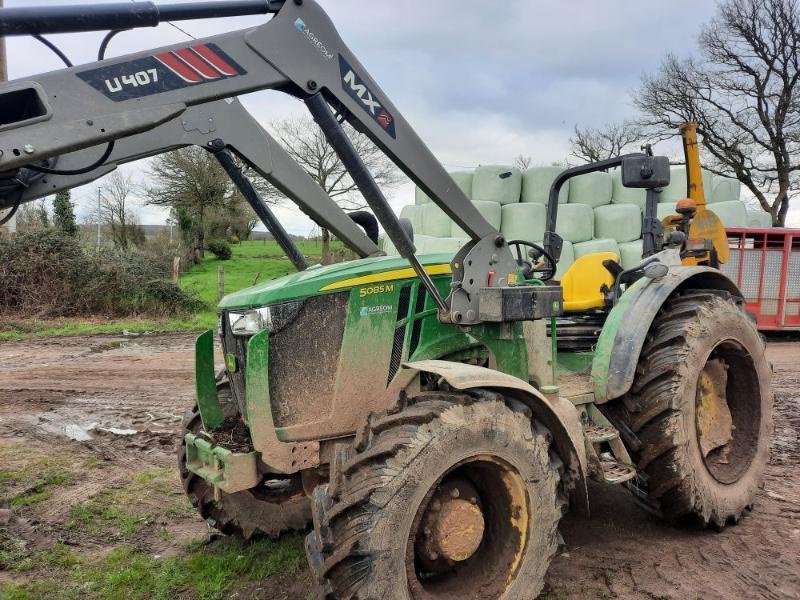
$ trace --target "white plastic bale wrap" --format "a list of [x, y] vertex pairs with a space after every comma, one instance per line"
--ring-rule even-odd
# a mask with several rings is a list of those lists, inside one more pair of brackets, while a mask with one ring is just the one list
[[[400, 256], [399, 252], [390, 239], [384, 235], [380, 240], [380, 246], [387, 256]], [[423, 234], [415, 233], [413, 241], [418, 253], [425, 244], [427, 239], [435, 239]]]
[[662, 220], [668, 216], [677, 214], [675, 210], [675, 206], [674, 203], [662, 203], [657, 206], [657, 219]]
[[565, 204], [559, 206], [556, 227], [556, 231], [564, 240], [576, 243], [591, 240], [593, 236], [594, 220], [594, 213], [591, 206], [583, 204]]
[[736, 200], [732, 201], [715, 203], [708, 208], [717, 215], [722, 223], [726, 227], [732, 227], [743, 228], [748, 226], [748, 217], [745, 205], [742, 201]]
[[460, 172], [452, 172], [450, 175], [456, 184], [467, 197], [467, 198], [472, 199], [473, 172], [469, 171], [462, 171]]
[[717, 203], [738, 200], [740, 200], [741, 188], [741, 183], [735, 178], [715, 176], [713, 192], [707, 196], [707, 203]]
[[642, 214], [637, 204], [613, 204], [598, 207], [594, 209], [594, 238], [610, 238], [620, 242], [629, 242], [641, 238], [642, 234]]
[[420, 233], [428, 236], [437, 237], [449, 237], [452, 221], [443, 210], [433, 203], [422, 205], [421, 218], [422, 220]]
[[596, 172], [582, 175], [570, 179], [569, 194], [569, 203], [576, 203], [588, 205], [593, 208], [611, 203], [612, 191], [612, 179], [610, 173], [600, 172]]
[[520, 171], [515, 167], [496, 165], [483, 165], [477, 167], [473, 175], [472, 186], [472, 199], [476, 201], [489, 201], [505, 204], [520, 202], [522, 178]]
[[[501, 204], [491, 201], [483, 201], [475, 200], [472, 203], [492, 227], [499, 230], [501, 225]], [[449, 237], [461, 238], [465, 238], [469, 237], [455, 222], [451, 222], [451, 228], [449, 233]]]
[[643, 245], [643, 241], [641, 239], [633, 241], [619, 244], [620, 263], [623, 269], [629, 269], [635, 267], [642, 261]]
[[[560, 280], [568, 269], [574, 262], [575, 258], [574, 249], [574, 245], [570, 242], [565, 240], [563, 243], [561, 255], [557, 267], [556, 273], [554, 279], [556, 280]], [[541, 244], [543, 242], [537, 242]]]
[[622, 185], [621, 169], [616, 169], [611, 173], [612, 181], [612, 203], [619, 204], [634, 204], [638, 206], [643, 213], [646, 203], [646, 190], [639, 188], [627, 188]]
[[612, 252], [619, 256], [619, 247], [616, 241], [612, 239], [596, 239], [588, 241], [574, 244], [574, 251], [575, 259], [577, 259], [588, 254], [603, 252]]
[[[670, 203], [674, 204], [679, 200], [688, 196], [687, 181], [687, 174], [685, 166], [671, 167], [670, 180], [670, 184], [661, 191], [659, 201], [663, 203]], [[715, 184], [715, 176], [709, 171], [702, 168], [702, 176], [704, 193], [707, 203], [712, 196]]]
[[[456, 184], [468, 198], [472, 198], [471, 194], [473, 174], [472, 172], [454, 172], [449, 174]], [[421, 188], [417, 187], [415, 189], [415, 205], [422, 205], [432, 203], [431, 199]]]
[[417, 205], [406, 205], [401, 209], [400, 218], [408, 219], [411, 223], [415, 234], [422, 233], [423, 227], [423, 215], [424, 207]]
[[446, 253], [454, 256], [458, 250], [467, 242], [466, 238], [447, 237], [441, 238], [427, 237], [418, 248], [418, 253], [425, 254]]
[[[547, 204], [549, 197], [550, 189], [554, 180], [559, 173], [564, 169], [560, 167], [532, 167], [523, 172], [522, 177], [521, 203], [532, 203]], [[559, 204], [568, 203], [570, 181], [568, 180], [562, 187], [559, 194]]]
[[772, 218], [770, 214], [760, 209], [753, 209], [747, 208], [748, 227], [753, 228], [772, 228]]
[[530, 241], [543, 239], [546, 225], [546, 206], [542, 204], [527, 202], [525, 203], [509, 204], [502, 206], [501, 213], [502, 217], [500, 230], [507, 240], [523, 240]]

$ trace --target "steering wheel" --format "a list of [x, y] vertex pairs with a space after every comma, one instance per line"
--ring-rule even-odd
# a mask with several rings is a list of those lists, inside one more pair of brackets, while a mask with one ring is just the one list
[[[522, 270], [523, 274], [526, 279], [532, 279], [537, 275], [540, 280], [545, 281], [552, 279], [555, 275], [557, 267], [557, 262], [543, 247], [535, 243], [523, 240], [515, 240], [507, 242], [508, 246], [516, 248], [517, 264]], [[522, 251], [523, 246], [529, 248], [524, 259]]]

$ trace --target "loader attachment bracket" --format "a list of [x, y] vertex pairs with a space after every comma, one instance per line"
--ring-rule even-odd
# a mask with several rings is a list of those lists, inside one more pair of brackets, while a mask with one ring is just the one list
[[186, 450], [186, 465], [189, 471], [199, 476], [214, 486], [215, 496], [222, 492], [230, 494], [249, 489], [257, 485], [261, 479], [257, 467], [257, 452], [241, 453], [235, 453], [225, 448], [214, 445], [211, 441], [187, 432], [184, 439]]

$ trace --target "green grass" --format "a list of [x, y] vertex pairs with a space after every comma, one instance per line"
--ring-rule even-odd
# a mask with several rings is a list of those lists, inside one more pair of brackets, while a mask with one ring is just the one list
[[0, 597], [9, 600], [42, 600], [51, 598], [112, 600], [121, 599], [168, 599], [179, 597], [215, 600], [225, 597], [231, 588], [238, 584], [258, 581], [278, 575], [291, 576], [300, 572], [305, 565], [302, 535], [293, 535], [277, 541], [263, 539], [250, 542], [227, 538], [208, 545], [198, 544], [189, 545], [184, 555], [162, 558], [129, 547], [119, 548], [103, 556], [80, 558], [72, 555], [67, 547], [61, 547], [37, 556], [41, 566], [47, 568], [48, 576], [26, 583], [0, 584]]
[[29, 507], [47, 500], [50, 496], [51, 487], [69, 484], [74, 480], [74, 473], [65, 467], [64, 460], [59, 461], [44, 457], [17, 468], [3, 468], [0, 472], [0, 505], [7, 505], [13, 509]]
[[[0, 322], [0, 342], [35, 338], [107, 334], [158, 332], [193, 331], [216, 327], [216, 306], [218, 302], [218, 270], [221, 265], [225, 272], [225, 292], [229, 293], [294, 272], [294, 268], [275, 241], [245, 241], [232, 246], [233, 255], [230, 260], [220, 261], [207, 252], [204, 260], [181, 277], [180, 286], [193, 291], [205, 303], [205, 308], [192, 316], [170, 319], [131, 318], [125, 319], [91, 319], [69, 318], [44, 321], [39, 320], [5, 321]], [[297, 244], [310, 263], [320, 262], [322, 248], [321, 242], [301, 241]], [[343, 247], [340, 242], [333, 242], [330, 247], [337, 252], [341, 252]]]

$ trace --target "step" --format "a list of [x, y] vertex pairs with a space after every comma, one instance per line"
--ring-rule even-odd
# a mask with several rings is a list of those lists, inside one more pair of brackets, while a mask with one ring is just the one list
[[591, 443], [601, 443], [619, 439], [619, 432], [613, 427], [598, 425], [592, 421], [588, 421], [583, 424], [584, 433], [587, 439]]
[[637, 474], [636, 468], [616, 461], [603, 458], [600, 462], [602, 470], [603, 481], [610, 484], [619, 484], [634, 479]]

